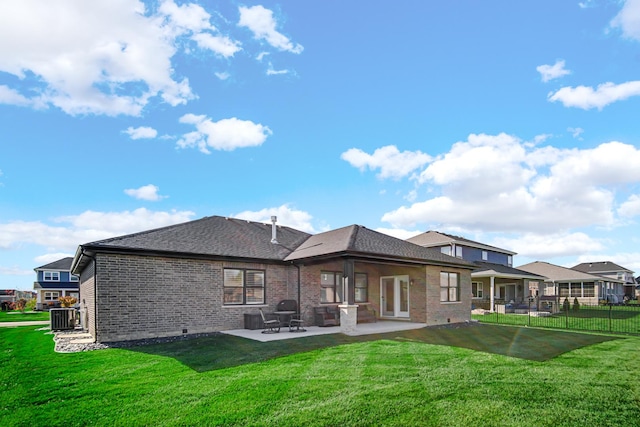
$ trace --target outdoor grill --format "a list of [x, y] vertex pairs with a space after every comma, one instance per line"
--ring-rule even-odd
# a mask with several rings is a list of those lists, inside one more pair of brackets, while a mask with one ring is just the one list
[[278, 303], [276, 308], [276, 312], [286, 312], [290, 311], [297, 312], [297, 301], [295, 300], [283, 300]]

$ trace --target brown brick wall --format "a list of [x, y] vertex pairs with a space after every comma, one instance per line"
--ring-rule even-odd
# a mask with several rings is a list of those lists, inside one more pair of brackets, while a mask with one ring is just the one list
[[[428, 326], [452, 323], [459, 323], [471, 321], [471, 277], [470, 270], [429, 266], [427, 268], [427, 279], [426, 296], [427, 300], [426, 322]], [[459, 273], [460, 283], [460, 302], [440, 302], [440, 271]]]
[[[270, 312], [281, 299], [298, 299], [292, 292], [296, 287], [292, 280], [297, 280], [297, 270], [290, 266], [278, 266], [256, 263], [236, 263], [146, 256], [97, 254], [97, 311], [98, 327], [95, 335], [98, 341], [105, 342], [182, 335], [184, 330], [189, 334], [244, 328], [244, 313], [258, 313], [258, 307], [263, 307]], [[224, 267], [233, 268], [252, 268], [265, 270], [266, 286], [266, 305], [262, 306], [224, 306], [222, 284]]]

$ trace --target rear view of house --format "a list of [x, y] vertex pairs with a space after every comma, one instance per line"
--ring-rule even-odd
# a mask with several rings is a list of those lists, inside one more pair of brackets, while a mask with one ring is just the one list
[[70, 272], [73, 257], [67, 257], [39, 267], [34, 269], [37, 275], [37, 279], [34, 283], [34, 289], [37, 293], [36, 309], [41, 310], [47, 310], [52, 307], [59, 307], [58, 298], [64, 296], [71, 296], [79, 299], [79, 278]]
[[213, 332], [244, 328], [244, 314], [257, 314], [259, 309], [272, 312], [281, 300], [295, 300], [306, 324], [314, 324], [314, 307], [349, 307], [366, 310], [378, 319], [405, 320], [433, 325], [470, 321], [471, 302], [471, 271], [475, 266], [463, 260], [356, 225], [313, 235], [287, 227], [230, 218], [212, 216], [182, 224], [80, 245], [71, 265], [71, 272], [80, 276], [81, 311], [84, 326], [97, 341], [106, 342]]

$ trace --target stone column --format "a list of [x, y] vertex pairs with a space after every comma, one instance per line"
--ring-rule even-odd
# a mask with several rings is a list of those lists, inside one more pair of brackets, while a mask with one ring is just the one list
[[341, 332], [347, 335], [351, 335], [355, 334], [356, 330], [357, 320], [357, 311], [358, 305], [345, 303], [338, 306], [340, 310], [340, 326]]

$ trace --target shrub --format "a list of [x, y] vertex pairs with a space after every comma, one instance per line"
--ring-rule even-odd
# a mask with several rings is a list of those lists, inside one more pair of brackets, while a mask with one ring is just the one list
[[14, 305], [15, 308], [13, 309], [23, 312], [25, 311], [26, 303], [27, 303], [26, 299], [20, 299], [16, 301]]
[[70, 296], [64, 296], [57, 298], [60, 303], [62, 307], [72, 307], [77, 301], [78, 300], [74, 297]]
[[573, 311], [578, 311], [580, 308], [580, 304], [577, 298], [578, 297], [574, 298], [573, 307]]
[[31, 311], [32, 311], [35, 309], [36, 305], [37, 302], [35, 298], [32, 298], [28, 300], [26, 304], [26, 310]]
[[568, 297], [564, 299], [563, 306], [563, 311], [568, 312], [570, 308], [570, 302], [568, 301]]

